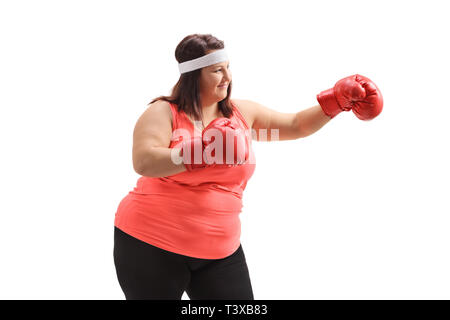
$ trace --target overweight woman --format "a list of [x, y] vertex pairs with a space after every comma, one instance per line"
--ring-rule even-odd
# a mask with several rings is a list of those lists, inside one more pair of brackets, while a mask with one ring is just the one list
[[[317, 94], [318, 105], [294, 114], [281, 113], [249, 100], [231, 99], [232, 77], [224, 43], [211, 35], [194, 34], [186, 37], [178, 44], [175, 53], [181, 75], [170, 96], [162, 96], [153, 100], [138, 120], [134, 129], [132, 155], [134, 170], [140, 175], [135, 188], [126, 195], [119, 204], [114, 220], [114, 259], [118, 280], [126, 299], [167, 299], [180, 300], [184, 292], [192, 299], [254, 300], [253, 292], [243, 248], [240, 242], [241, 226], [239, 217], [242, 207], [243, 192], [255, 169], [255, 158], [252, 149], [252, 140], [293, 140], [311, 135], [341, 112], [351, 110], [360, 120], [371, 120], [382, 111], [383, 99], [377, 86], [366, 77], [355, 75], [341, 79], [330, 89]], [[273, 137], [265, 133], [276, 133]]]

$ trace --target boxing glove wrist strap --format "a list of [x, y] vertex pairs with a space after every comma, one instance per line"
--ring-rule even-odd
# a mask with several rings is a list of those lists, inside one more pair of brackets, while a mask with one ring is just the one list
[[329, 89], [321, 92], [322, 93], [317, 94], [317, 99], [322, 109], [326, 115], [332, 118], [333, 118], [338, 114], [343, 111], [339, 105], [335, 97], [333, 88]]
[[182, 161], [188, 172], [193, 170], [206, 167], [207, 165], [203, 160], [203, 143], [201, 137], [196, 137], [192, 139], [183, 142], [181, 146], [180, 157], [182, 157]]

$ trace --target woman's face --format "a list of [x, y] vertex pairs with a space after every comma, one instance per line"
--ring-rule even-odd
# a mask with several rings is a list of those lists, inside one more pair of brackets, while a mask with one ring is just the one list
[[[201, 72], [200, 83], [200, 92], [202, 96], [206, 98], [205, 101], [212, 101], [216, 102], [225, 99], [227, 95], [227, 90], [232, 78], [231, 72], [229, 68], [229, 61], [224, 61], [213, 65], [202, 68]], [[206, 52], [207, 54], [215, 51]]]

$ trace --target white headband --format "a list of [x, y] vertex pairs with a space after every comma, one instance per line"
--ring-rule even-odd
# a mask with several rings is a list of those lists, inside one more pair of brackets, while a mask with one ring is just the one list
[[221, 49], [214, 52], [195, 59], [184, 62], [179, 64], [179, 70], [181, 74], [185, 73], [205, 67], [210, 65], [229, 60], [225, 49]]

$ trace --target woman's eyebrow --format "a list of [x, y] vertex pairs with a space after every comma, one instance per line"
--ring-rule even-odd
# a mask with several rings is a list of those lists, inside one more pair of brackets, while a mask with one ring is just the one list
[[[224, 65], [219, 65], [215, 66], [212, 66], [212, 68], [224, 67], [222, 66]], [[227, 66], [231, 65], [230, 64], [229, 62]]]

